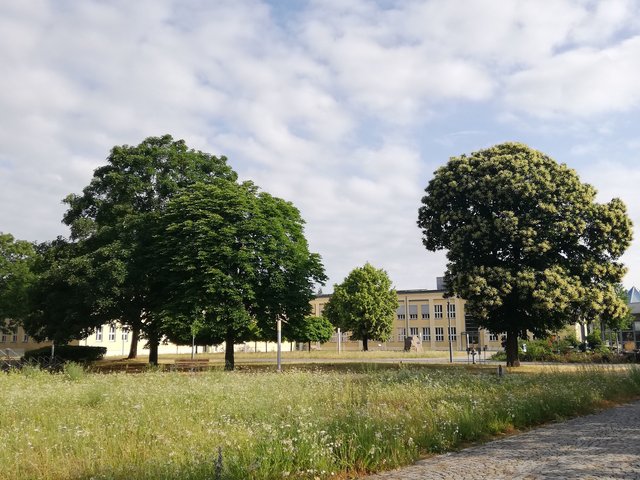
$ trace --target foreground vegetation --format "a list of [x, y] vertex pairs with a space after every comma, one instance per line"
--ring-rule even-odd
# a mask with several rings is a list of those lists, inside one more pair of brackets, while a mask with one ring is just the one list
[[338, 478], [408, 464], [426, 453], [441, 452], [503, 432], [590, 411], [613, 401], [627, 400], [640, 394], [640, 370], [632, 367], [616, 371], [608, 369], [512, 374], [499, 378], [492, 369], [380, 367], [361, 365], [358, 371], [288, 371], [284, 373], [228, 373], [214, 371], [198, 374], [149, 372], [136, 375], [115, 374], [109, 375], [88, 374], [72, 363], [62, 373], [53, 375], [33, 369], [0, 375], [0, 466], [9, 479], [133, 479], [214, 479]]

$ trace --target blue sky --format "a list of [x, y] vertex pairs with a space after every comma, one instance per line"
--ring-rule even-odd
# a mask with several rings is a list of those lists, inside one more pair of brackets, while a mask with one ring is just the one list
[[623, 258], [630, 269], [624, 284], [640, 286], [640, 128], [640, 3], [633, 1], [532, 0], [326, 1], [301, 2], [124, 0], [120, 1], [29, 1], [0, 4], [0, 226], [0, 230], [22, 239], [43, 241], [68, 233], [60, 221], [64, 209], [61, 198], [82, 190], [114, 144], [136, 144], [148, 136], [170, 133], [195, 148], [226, 157], [244, 179], [252, 179], [263, 189], [293, 202], [305, 216], [310, 247], [322, 255], [330, 279], [325, 291], [366, 260], [388, 271], [397, 288], [435, 288], [435, 277], [445, 269], [445, 255], [424, 250], [416, 223], [420, 197], [434, 170], [450, 157], [506, 141], [521, 141], [576, 169], [582, 180], [595, 185], [601, 202], [618, 196], [627, 204], [637, 239]]

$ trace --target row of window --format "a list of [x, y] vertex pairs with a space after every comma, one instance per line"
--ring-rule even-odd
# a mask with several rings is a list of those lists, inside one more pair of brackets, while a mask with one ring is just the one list
[[[434, 338], [436, 342], [443, 342], [445, 339], [444, 327], [435, 327], [435, 338]], [[431, 341], [431, 327], [422, 327], [422, 341]], [[453, 342], [455, 342], [457, 338], [457, 331], [456, 327], [448, 327], [448, 331], [449, 339]], [[406, 328], [398, 328], [398, 342], [404, 342], [406, 335]], [[419, 336], [419, 331], [418, 327], [410, 327], [409, 332], [409, 336]]]
[[[439, 319], [443, 318], [443, 304], [433, 304], [433, 310], [434, 318]], [[429, 303], [420, 305], [421, 319], [430, 319]], [[402, 320], [406, 319], [406, 310], [404, 304], [399, 304], [396, 314], [397, 315], [397, 319]], [[409, 319], [418, 319], [418, 305], [413, 305], [409, 304]], [[448, 318], [456, 318], [456, 305], [450, 302], [447, 306], [447, 314]]]
[[[109, 326], [108, 341], [112, 342], [116, 341], [116, 327], [112, 325], [113, 326]], [[99, 342], [103, 341], [103, 328], [102, 326], [98, 328], [97, 327], [95, 335], [95, 340]], [[128, 330], [123, 330], [122, 333], [122, 338], [121, 336], [122, 341], [128, 341]]]
[[[11, 342], [9, 343], [18, 343], [18, 336], [17, 332], [13, 332], [15, 333], [10, 334], [11, 338]], [[0, 343], [8, 343], [8, 339], [9, 335], [3, 333], [0, 337]], [[28, 343], [30, 339], [30, 337], [25, 333], [22, 338], [22, 342], [24, 343]]]
[[[445, 337], [444, 327], [435, 327], [435, 334], [434, 338], [436, 342], [443, 342]], [[421, 337], [423, 342], [431, 341], [431, 327], [422, 327]], [[404, 342], [406, 335], [406, 328], [398, 328], [398, 332], [397, 336], [399, 342]], [[451, 341], [455, 342], [457, 338], [457, 334], [456, 327], [449, 327], [449, 336]], [[409, 332], [410, 336], [419, 336], [419, 327], [410, 327]], [[499, 340], [499, 334], [489, 333], [489, 341], [496, 342]]]

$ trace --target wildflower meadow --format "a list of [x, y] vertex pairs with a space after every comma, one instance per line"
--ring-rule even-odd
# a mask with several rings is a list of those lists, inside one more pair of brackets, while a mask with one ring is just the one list
[[592, 411], [609, 403], [635, 398], [640, 392], [640, 370], [633, 367], [617, 370], [600, 368], [511, 374], [499, 378], [493, 370], [467, 370], [460, 368], [379, 368], [372, 364], [357, 370], [290, 370], [283, 372], [221, 372], [185, 373], [152, 371], [139, 374], [94, 374], [72, 365], [56, 375], [32, 368], [0, 375], [0, 477], [12, 480], [55, 479], [309, 479], [346, 478], [407, 464], [426, 454], [446, 451], [505, 432]]

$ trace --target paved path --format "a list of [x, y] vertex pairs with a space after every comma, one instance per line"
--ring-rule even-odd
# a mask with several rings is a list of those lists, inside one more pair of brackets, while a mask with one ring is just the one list
[[635, 402], [595, 414], [541, 427], [530, 431], [452, 453], [441, 455], [418, 461], [414, 466], [367, 477], [363, 480], [480, 479], [484, 480], [505, 479], [537, 480], [584, 479], [640, 479], [640, 402]]

